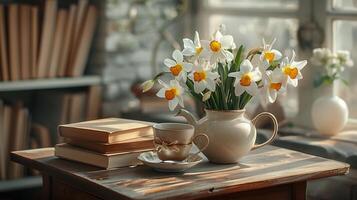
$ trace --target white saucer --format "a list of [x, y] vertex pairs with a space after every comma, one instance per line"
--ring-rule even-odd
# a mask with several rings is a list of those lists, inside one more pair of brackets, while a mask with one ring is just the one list
[[204, 159], [200, 156], [195, 154], [190, 154], [185, 160], [181, 161], [163, 161], [159, 159], [157, 153], [152, 151], [148, 151], [150, 152], [146, 152], [139, 154], [138, 159], [144, 163], [146, 165], [158, 171], [163, 172], [182, 172], [196, 165], [202, 161]]

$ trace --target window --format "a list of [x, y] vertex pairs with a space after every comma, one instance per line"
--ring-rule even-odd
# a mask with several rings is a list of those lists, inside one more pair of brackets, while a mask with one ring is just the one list
[[[347, 101], [350, 111], [350, 123], [357, 128], [357, 85], [357, 65], [357, 0], [242, 0], [238, 1], [232, 0], [202, 0], [199, 6], [199, 23], [201, 33], [208, 33], [215, 30], [211, 30], [222, 23], [226, 24], [229, 29], [228, 31], [234, 35], [237, 43], [241, 43], [247, 46], [247, 48], [260, 46], [262, 37], [269, 41], [275, 37], [279, 39], [277, 40], [276, 47], [282, 50], [289, 55], [284, 49], [294, 49], [298, 51], [301, 58], [308, 59], [311, 55], [312, 48], [323, 46], [336, 50], [349, 50], [356, 66], [346, 70], [344, 76], [349, 82], [348, 88], [340, 83], [335, 84], [335, 92]], [[314, 69], [307, 69], [305, 72], [303, 91], [298, 92], [295, 88], [288, 88], [289, 93], [282, 103], [288, 117], [292, 117], [296, 115], [298, 111], [298, 106], [297, 97], [299, 93], [307, 100], [300, 102], [305, 108], [300, 110], [296, 121], [303, 121], [298, 124], [311, 126], [310, 113], [310, 107], [315, 97], [307, 97], [315, 92], [312, 86]], [[323, 44], [317, 46], [299, 49], [297, 34], [299, 29], [307, 24], [312, 24], [314, 23], [323, 31], [325, 40]]]
[[331, 48], [335, 50], [347, 50], [351, 52], [351, 56], [354, 61], [355, 67], [346, 69], [344, 73], [344, 77], [348, 82], [347, 86], [341, 83], [336, 83], [335, 89], [338, 95], [345, 99], [347, 103], [349, 108], [349, 112], [350, 120], [349, 126], [356, 127], [357, 123], [357, 79], [355, 78], [357, 75], [357, 67], [356, 69], [357, 61], [357, 1], [351, 0], [328, 0], [327, 10], [326, 21], [328, 29], [325, 31], [330, 31], [333, 33], [326, 38], [328, 40], [327, 45]]

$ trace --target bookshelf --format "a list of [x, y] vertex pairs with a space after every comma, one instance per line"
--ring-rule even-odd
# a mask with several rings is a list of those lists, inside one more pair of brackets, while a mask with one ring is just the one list
[[0, 193], [5, 192], [15, 191], [18, 190], [34, 188], [43, 186], [42, 185], [42, 177], [40, 176], [30, 176], [26, 177], [19, 179], [10, 180], [0, 181]]
[[97, 75], [89, 75], [85, 76], [73, 78], [71, 77], [65, 78], [58, 78], [44, 79], [22, 80], [18, 81], [0, 82], [0, 92], [23, 91], [30, 90], [53, 89], [69, 88], [78, 87], [82, 87], [94, 85], [98, 85], [102, 83], [101, 77]]

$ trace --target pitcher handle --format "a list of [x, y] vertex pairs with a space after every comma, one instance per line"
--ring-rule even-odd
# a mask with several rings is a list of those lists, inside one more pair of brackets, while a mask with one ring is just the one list
[[272, 121], [273, 123], [273, 133], [271, 137], [266, 141], [264, 143], [258, 144], [254, 144], [254, 147], [253, 145], [252, 150], [259, 148], [270, 143], [274, 140], [277, 135], [278, 131], [278, 122], [274, 115], [268, 112], [264, 112], [260, 113], [252, 119], [252, 122], [254, 126], [256, 122], [260, 117], [265, 116], [269, 117]]

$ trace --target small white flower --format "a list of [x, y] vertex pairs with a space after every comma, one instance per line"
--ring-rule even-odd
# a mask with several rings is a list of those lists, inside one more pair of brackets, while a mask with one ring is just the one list
[[222, 35], [220, 31], [216, 31], [212, 40], [208, 41], [209, 40], [203, 40], [201, 41], [203, 49], [202, 54], [201, 52], [202, 57], [209, 61], [210, 61], [211, 65], [217, 62], [229, 62], [233, 60], [234, 59], [234, 55], [229, 51], [227, 50], [236, 48], [233, 40], [233, 37], [230, 35]]
[[276, 40], [276, 39], [273, 40], [271, 44], [266, 44], [264, 37], [263, 40], [263, 49], [260, 58], [263, 63], [264, 68], [267, 69], [273, 61], [277, 61], [277, 60], [281, 59], [282, 55], [278, 50], [272, 48]]
[[210, 67], [209, 67], [207, 62], [200, 61], [195, 65], [194, 66], [192, 71], [189, 75], [189, 77], [194, 83], [194, 89], [195, 93], [199, 93], [203, 92], [206, 88], [211, 91], [215, 91], [216, 86], [216, 82], [215, 81], [219, 78], [219, 74], [216, 72], [212, 72]]
[[311, 58], [311, 63], [316, 66], [324, 66], [330, 64], [335, 61], [332, 60], [334, 56], [330, 49], [324, 48], [317, 48], [313, 50], [313, 56]]
[[199, 34], [196, 30], [194, 40], [193, 42], [191, 39], [185, 38], [183, 40], [184, 46], [184, 50], [183, 48], [182, 54], [185, 56], [199, 56], [203, 49], [202, 45], [201, 47], [200, 37], [199, 39]]
[[177, 80], [171, 80], [169, 85], [160, 80], [158, 80], [159, 84], [160, 84], [164, 87], [160, 89], [156, 95], [161, 98], [164, 98], [169, 101], [168, 102], [169, 108], [171, 111], [175, 109], [178, 104], [182, 107], [184, 107], [183, 96], [182, 97], [184, 90]]
[[293, 50], [293, 54], [291, 60], [289, 61], [287, 57], [284, 58], [280, 64], [282, 72], [287, 76], [287, 82], [295, 87], [297, 87], [298, 83], [298, 80], [302, 79], [303, 77], [301, 73], [301, 71], [307, 63], [307, 61], [306, 60], [300, 61], [294, 61], [295, 57], [295, 53]]
[[168, 58], [164, 60], [164, 64], [169, 68], [169, 70], [174, 77], [178, 80], [183, 80], [185, 83], [187, 79], [187, 72], [190, 72], [192, 68], [193, 64], [186, 62], [185, 63], [183, 59], [183, 55], [179, 50], [175, 50], [172, 54], [172, 56], [174, 60]]
[[249, 60], [245, 59], [241, 64], [240, 67], [240, 71], [238, 72], [233, 72], [228, 74], [229, 77], [232, 77], [236, 78], [234, 83], [235, 89], [235, 94], [236, 96], [240, 96], [245, 91], [251, 95], [254, 96], [257, 94], [258, 90], [257, 81], [261, 80], [262, 76], [261, 73], [258, 68], [254, 68]]
[[153, 81], [155, 80], [148, 80], [146, 81], [141, 84], [142, 92], [144, 93], [148, 91], [153, 87], [155, 82]]
[[280, 68], [275, 68], [273, 71], [269, 70], [266, 72], [266, 76], [264, 76], [264, 89], [266, 100], [267, 102], [274, 103], [276, 99], [278, 94], [286, 91], [286, 79], [287, 77], [285, 76]]
[[336, 52], [336, 55], [339, 60], [341, 64], [342, 65], [348, 67], [352, 67], [354, 63], [353, 62], [353, 61], [350, 56], [350, 52], [348, 51], [342, 50], [340, 50]]

